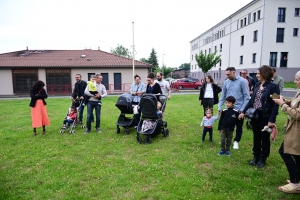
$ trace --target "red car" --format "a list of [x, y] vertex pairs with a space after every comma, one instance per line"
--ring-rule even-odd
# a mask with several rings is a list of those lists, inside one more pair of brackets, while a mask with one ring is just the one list
[[199, 80], [197, 81], [189, 79], [180, 79], [174, 84], [176, 84], [176, 88], [180, 90], [184, 88], [185, 89], [200, 89], [202, 85], [202, 84]]

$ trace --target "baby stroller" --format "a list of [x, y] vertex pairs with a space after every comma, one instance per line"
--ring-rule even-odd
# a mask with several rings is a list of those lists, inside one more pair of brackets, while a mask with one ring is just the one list
[[[141, 99], [139, 104], [141, 109], [142, 116], [138, 125], [137, 130], [137, 139], [138, 143], [142, 143], [143, 141], [141, 135], [145, 135], [144, 142], [149, 145], [152, 141], [152, 136], [155, 136], [161, 133], [164, 137], [168, 137], [169, 135], [169, 131], [167, 127], [167, 122], [163, 122], [162, 120], [162, 116], [161, 114], [157, 114], [157, 95], [149, 94], [144, 94]], [[166, 101], [164, 101], [162, 105], [161, 110], [165, 107]], [[158, 96], [162, 96], [164, 95], [160, 95]]]
[[[75, 102], [71, 104], [71, 106], [69, 108], [66, 116], [65, 119], [67, 119], [67, 117], [70, 113], [71, 111], [71, 107], [74, 106], [76, 107], [76, 116], [71, 126], [70, 124], [70, 127], [66, 127], [64, 126], [60, 129], [60, 133], [62, 133], [62, 135], [65, 131], [69, 131], [70, 134], [74, 134], [75, 133], [75, 129], [79, 121], [78, 118], [78, 113], [80, 108], [81, 110], [81, 108], [83, 101], [75, 100]], [[81, 124], [81, 128], [85, 128], [85, 125]]]
[[117, 133], [120, 133], [120, 126], [124, 128], [125, 128], [125, 133], [128, 134], [129, 134], [129, 129], [130, 127], [134, 127], [138, 125], [139, 121], [134, 115], [131, 117], [126, 116], [126, 114], [134, 114], [133, 109], [132, 100], [133, 98], [131, 94], [129, 93], [123, 93], [118, 99], [116, 104], [115, 105], [121, 112], [119, 116], [117, 121], [117, 125], [116, 129]]

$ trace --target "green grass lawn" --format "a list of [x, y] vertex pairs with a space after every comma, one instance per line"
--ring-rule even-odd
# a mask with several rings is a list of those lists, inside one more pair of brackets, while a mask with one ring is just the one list
[[[148, 145], [136, 143], [135, 129], [131, 129], [129, 135], [124, 134], [123, 127], [120, 134], [116, 134], [116, 122], [120, 112], [114, 105], [118, 97], [108, 97], [104, 99], [101, 116], [101, 134], [97, 133], [93, 127], [92, 132], [87, 135], [83, 134], [84, 130], [77, 126], [75, 134], [59, 134], [61, 125], [70, 103], [69, 98], [47, 98], [47, 108], [51, 122], [46, 135], [41, 135], [42, 129], [38, 128], [38, 136], [33, 137], [30, 114], [29, 99], [0, 100], [0, 121], [1, 125], [0, 138], [0, 199], [173, 199], [279, 199], [299, 199], [299, 195], [288, 195], [278, 191], [277, 187], [284, 184], [289, 177], [285, 165], [277, 152], [283, 139], [281, 131], [277, 139], [271, 146], [271, 154], [265, 166], [262, 170], [247, 164], [252, 158], [252, 132], [245, 128], [239, 150], [231, 150], [231, 157], [223, 156], [218, 156], [220, 136], [216, 129], [217, 122], [214, 127], [214, 143], [210, 144], [207, 137], [204, 143], [200, 142], [202, 131], [199, 127], [203, 113], [198, 101], [198, 95], [173, 95], [172, 100], [168, 101], [165, 118], [168, 122], [170, 137], [164, 138], [161, 134], [155, 137], [152, 144]], [[277, 119], [279, 128], [283, 126], [286, 116], [281, 112]]]
[[297, 88], [296, 84], [292, 81], [293, 82], [285, 82], [284, 84], [284, 88], [290, 88], [297, 89]]

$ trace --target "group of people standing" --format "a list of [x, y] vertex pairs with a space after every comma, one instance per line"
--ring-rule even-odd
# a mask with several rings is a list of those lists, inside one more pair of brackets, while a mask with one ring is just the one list
[[[236, 127], [236, 133], [233, 148], [238, 150], [243, 131], [243, 122], [247, 108], [255, 108], [256, 112], [256, 117], [251, 120], [253, 131], [253, 159], [248, 163], [259, 168], [264, 167], [270, 154], [270, 132], [263, 127], [267, 126], [272, 129], [276, 128], [276, 118], [279, 106], [281, 106], [281, 111], [287, 114], [286, 124], [284, 126], [285, 131], [284, 140], [279, 150], [281, 156], [286, 165], [290, 178], [285, 185], [277, 187], [279, 190], [286, 193], [300, 193], [300, 147], [299, 143], [300, 137], [299, 131], [300, 127], [300, 70], [296, 73], [294, 82], [298, 89], [294, 99], [288, 100], [281, 96], [277, 100], [270, 97], [275, 93], [279, 95], [281, 90], [280, 85], [281, 77], [278, 83], [275, 82], [276, 75], [270, 66], [263, 65], [257, 71], [256, 77], [258, 81], [255, 84], [252, 79], [247, 76], [247, 71], [243, 70], [241, 76], [238, 75], [234, 67], [227, 67], [226, 72], [227, 80], [225, 81], [222, 89], [215, 84], [211, 76], [207, 76], [200, 91], [199, 100], [205, 110], [203, 123], [206, 131], [210, 132], [210, 140], [212, 143], [212, 127], [214, 122], [220, 117], [218, 129], [221, 133], [221, 150], [218, 155], [225, 155], [230, 156], [230, 148], [234, 127]], [[95, 80], [96, 93], [91, 94], [88, 84], [82, 79], [80, 74], [76, 74], [76, 81], [71, 100], [75, 103], [76, 99], [83, 100], [85, 95], [90, 97], [87, 103], [87, 118], [85, 135], [91, 131], [91, 124], [93, 120], [93, 110], [95, 110], [96, 120], [96, 131], [101, 133], [100, 125], [101, 103], [99, 103], [99, 99], [107, 96], [107, 92], [105, 87], [102, 83], [102, 76], [97, 74]], [[31, 101], [30, 100], [33, 134], [37, 136], [36, 127], [43, 127], [43, 134], [47, 133], [45, 127], [51, 124], [47, 113], [45, 100], [48, 96], [44, 88], [45, 84], [41, 81], [37, 81], [30, 91]], [[153, 72], [147, 76], [147, 85], [141, 82], [140, 76], [136, 75], [130, 89], [130, 93], [134, 96], [133, 101], [137, 105], [144, 93], [169, 95], [164, 100], [171, 99], [171, 91], [169, 83], [163, 79], [163, 74], [159, 71], [156, 75], [156, 82]], [[213, 105], [218, 103], [218, 114], [217, 118], [212, 118]], [[84, 106], [80, 106], [78, 117], [79, 123], [82, 123]], [[222, 111], [222, 107], [225, 102], [226, 108]], [[222, 92], [219, 101], [217, 95]], [[204, 134], [202, 141], [206, 138]]]
[[[201, 123], [204, 126], [202, 138], [203, 142], [207, 131], [211, 134], [213, 122], [220, 118], [218, 129], [221, 133], [221, 150], [218, 155], [225, 155], [230, 156], [230, 148], [234, 127], [236, 131], [233, 148], [238, 150], [243, 131], [243, 122], [246, 111], [250, 108], [255, 108], [255, 117], [251, 119], [253, 135], [253, 159], [248, 163], [259, 168], [264, 167], [269, 156], [271, 143], [270, 137], [272, 132], [276, 134], [277, 129], [276, 124], [276, 118], [278, 114], [278, 109], [281, 105], [281, 110], [288, 115], [286, 123], [284, 126], [285, 131], [284, 140], [279, 150], [281, 156], [285, 163], [289, 173], [290, 178], [285, 185], [277, 187], [279, 190], [286, 193], [300, 193], [300, 147], [299, 143], [300, 135], [300, 71], [296, 73], [294, 82], [298, 89], [296, 96], [291, 100], [286, 100], [281, 95], [279, 99], [271, 97], [275, 93], [279, 95], [283, 87], [283, 79], [276, 74], [276, 69], [266, 65], [259, 67], [256, 74], [257, 82], [247, 75], [247, 70], [242, 70], [241, 76], [238, 75], [234, 67], [227, 67], [226, 72], [227, 79], [224, 83], [221, 94], [220, 101], [218, 101], [218, 93], [221, 92], [217, 85], [215, 85], [211, 76], [206, 76], [204, 83], [200, 91], [199, 100], [204, 109], [204, 117]], [[213, 105], [218, 103], [218, 116], [212, 116]], [[221, 109], [225, 101], [226, 107], [224, 110]], [[211, 135], [209, 140], [212, 141]]]

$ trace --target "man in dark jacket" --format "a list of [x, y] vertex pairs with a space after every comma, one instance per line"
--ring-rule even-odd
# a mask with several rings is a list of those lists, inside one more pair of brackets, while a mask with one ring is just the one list
[[[83, 101], [84, 97], [84, 91], [87, 86], [87, 82], [83, 80], [82, 81], [82, 76], [80, 74], [76, 74], [75, 79], [76, 79], [76, 83], [75, 83], [73, 92], [71, 96], [71, 100], [74, 104], [76, 101], [76, 99], [82, 101]], [[80, 106], [79, 113], [79, 118], [78, 116], [79, 124], [83, 123], [82, 122], [84, 106]], [[78, 107], [78, 105], [75, 106]]]
[[241, 76], [247, 81], [250, 95], [251, 96], [253, 92], [254, 87], [256, 83], [256, 82], [252, 77], [248, 76], [248, 73], [246, 69], [243, 69], [241, 73]]

